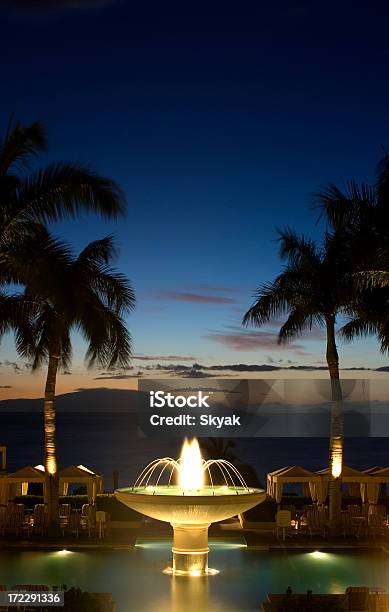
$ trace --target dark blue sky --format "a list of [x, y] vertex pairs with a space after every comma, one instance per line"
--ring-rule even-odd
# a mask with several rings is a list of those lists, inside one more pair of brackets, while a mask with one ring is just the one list
[[[118, 266], [131, 278], [138, 295], [138, 309], [130, 320], [137, 354], [192, 357], [201, 362], [267, 362], [269, 357], [308, 363], [322, 361], [323, 345], [319, 334], [282, 352], [274, 344], [274, 326], [258, 334], [242, 332], [237, 327], [255, 285], [270, 279], [280, 270], [274, 228], [287, 225], [315, 236], [320, 229], [310, 208], [313, 192], [328, 181], [340, 182], [351, 177], [370, 181], [384, 144], [389, 148], [388, 7], [382, 2], [314, 2], [243, 3], [231, 10], [220, 5], [204, 9], [152, 3], [134, 9], [132, 2], [58, 0], [56, 11], [48, 10], [49, 1], [0, 1], [1, 54], [2, 62], [0, 106], [3, 128], [10, 113], [25, 123], [40, 118], [47, 126], [50, 150], [43, 160], [81, 160], [121, 183], [130, 202], [128, 218], [116, 224], [89, 217], [52, 228], [79, 247], [88, 241], [114, 231], [122, 247]], [[378, 365], [381, 361], [375, 342], [364, 343], [364, 365]], [[341, 350], [346, 365], [362, 365], [355, 345]], [[6, 349], [13, 355], [10, 340]]]

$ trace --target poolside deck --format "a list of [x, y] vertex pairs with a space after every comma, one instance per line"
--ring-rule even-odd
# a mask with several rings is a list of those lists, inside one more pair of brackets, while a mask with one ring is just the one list
[[[271, 531], [254, 530], [242, 528], [238, 520], [226, 523], [212, 524], [209, 530], [209, 537], [213, 539], [232, 540], [238, 538], [244, 540], [248, 547], [253, 550], [327, 550], [352, 549], [361, 551], [374, 549], [383, 551], [389, 555], [389, 537], [383, 537], [341, 537], [333, 539], [316, 536], [311, 537], [301, 535], [297, 538], [277, 539]], [[111, 529], [103, 539], [99, 539], [96, 535], [89, 537], [83, 534], [78, 537], [68, 535], [54, 539], [40, 536], [25, 538], [10, 536], [0, 537], [0, 548], [5, 549], [19, 548], [23, 549], [56, 549], [60, 548], [83, 549], [130, 549], [134, 547], [138, 538], [144, 540], [166, 540], [172, 538], [172, 531], [169, 524], [156, 521], [151, 521], [140, 528], [122, 529]]]

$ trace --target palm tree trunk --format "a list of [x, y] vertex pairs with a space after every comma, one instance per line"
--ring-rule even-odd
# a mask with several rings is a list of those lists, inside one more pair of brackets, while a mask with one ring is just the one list
[[341, 479], [343, 455], [343, 426], [342, 403], [342, 393], [339, 374], [339, 362], [335, 336], [335, 316], [331, 315], [326, 318], [327, 336], [327, 351], [326, 355], [331, 384], [331, 412], [330, 435], [329, 458], [329, 513], [330, 531], [331, 535], [335, 536], [339, 535], [341, 526], [341, 507], [342, 493], [341, 489], [342, 483]]
[[49, 359], [44, 400], [44, 446], [45, 457], [44, 461], [46, 478], [46, 498], [48, 514], [48, 525], [49, 535], [56, 535], [59, 527], [59, 480], [57, 464], [56, 441], [56, 426], [55, 399], [56, 379], [58, 367], [59, 355], [53, 352], [51, 352]]

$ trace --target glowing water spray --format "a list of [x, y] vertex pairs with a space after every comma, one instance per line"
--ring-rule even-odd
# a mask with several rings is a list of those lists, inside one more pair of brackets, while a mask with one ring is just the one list
[[184, 491], [197, 490], [204, 486], [204, 479], [203, 462], [199, 445], [197, 439], [195, 438], [190, 442], [186, 439], [183, 445], [179, 463], [180, 463], [179, 474], [179, 485]]
[[178, 575], [202, 576], [212, 572], [208, 567], [208, 529], [211, 523], [227, 519], [243, 512], [262, 502], [266, 497], [264, 490], [249, 488], [235, 466], [223, 459], [205, 461], [202, 457], [198, 442], [195, 438], [191, 441], [185, 440], [178, 460], [167, 457], [154, 460], [142, 471], [133, 487], [116, 490], [115, 495], [119, 501], [139, 512], [156, 519], [172, 524], [174, 536], [173, 549], [173, 565], [167, 572]]

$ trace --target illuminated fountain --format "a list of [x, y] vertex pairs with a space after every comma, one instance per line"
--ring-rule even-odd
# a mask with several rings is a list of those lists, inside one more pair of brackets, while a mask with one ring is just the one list
[[[211, 460], [205, 461], [202, 457], [197, 438], [190, 442], [185, 439], [179, 461], [168, 457], [153, 460], [141, 473], [133, 487], [116, 490], [115, 495], [120, 502], [145, 515], [171, 524], [174, 532], [173, 549], [173, 566], [165, 571], [178, 575], [202, 576], [216, 571], [208, 569], [208, 529], [211, 523], [227, 519], [243, 512], [262, 502], [266, 497], [264, 490], [249, 488], [246, 484], [236, 467], [226, 460]], [[215, 476], [217, 471], [224, 484], [215, 484]], [[178, 482], [175, 485], [173, 475]]]

